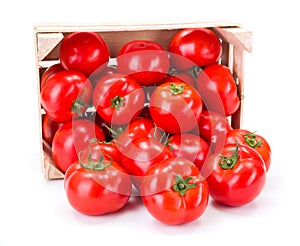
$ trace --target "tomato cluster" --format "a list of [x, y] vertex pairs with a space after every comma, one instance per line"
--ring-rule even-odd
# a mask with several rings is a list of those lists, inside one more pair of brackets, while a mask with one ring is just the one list
[[209, 196], [218, 202], [232, 206], [241, 206], [253, 201], [262, 192], [271, 160], [270, 146], [264, 138], [250, 131], [239, 129], [232, 129], [227, 119], [239, 109], [240, 101], [235, 81], [229, 68], [220, 64], [222, 49], [221, 41], [212, 30], [205, 28], [179, 30], [171, 39], [167, 48], [152, 40], [133, 40], [123, 45], [116, 58], [111, 58], [108, 45], [98, 33], [80, 32], [69, 34], [63, 40], [60, 47], [60, 62], [48, 68], [41, 77], [41, 103], [46, 113], [43, 117], [43, 138], [52, 148], [52, 156], [57, 168], [65, 174], [64, 184], [67, 198], [72, 207], [83, 214], [96, 215], [114, 212], [124, 207], [135, 189], [149, 212], [156, 219], [167, 224], [180, 224], [196, 220], [202, 215], [208, 206]]

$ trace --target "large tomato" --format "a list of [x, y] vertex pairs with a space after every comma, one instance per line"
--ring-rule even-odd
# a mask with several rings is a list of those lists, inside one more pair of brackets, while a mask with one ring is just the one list
[[221, 156], [219, 153], [211, 155], [208, 159], [202, 171], [203, 176], [206, 177], [209, 187], [210, 194], [213, 199], [220, 203], [231, 206], [241, 206], [249, 203], [256, 199], [262, 191], [266, 181], [266, 170], [264, 162], [258, 153], [253, 149], [245, 145], [233, 144], [229, 144], [224, 147]]
[[41, 103], [43, 107], [49, 116], [54, 120], [58, 122], [65, 122], [70, 120], [73, 118], [81, 116], [89, 105], [91, 100], [92, 94], [92, 85], [88, 78], [83, 74], [79, 72], [67, 70], [54, 73], [47, 81], [43, 87], [41, 91]]
[[58, 129], [54, 136], [52, 144], [52, 156], [55, 163], [58, 168], [63, 172], [65, 172], [71, 164], [78, 160], [78, 154], [88, 145], [90, 140], [95, 138], [101, 141], [105, 141], [105, 136], [101, 128], [93, 122], [88, 120], [80, 119], [67, 122], [62, 126]]
[[236, 143], [236, 141], [240, 144], [244, 144], [256, 150], [261, 156], [264, 161], [266, 166], [266, 170], [268, 171], [271, 163], [271, 149], [269, 144], [264, 137], [261, 136], [244, 129], [234, 129], [230, 131], [229, 130], [226, 136], [226, 144], [232, 144]]
[[95, 107], [97, 112], [101, 117], [105, 121], [111, 124], [119, 125], [123, 125], [128, 123], [132, 120], [137, 117], [142, 110], [144, 106], [145, 98], [144, 92], [141, 86], [132, 77], [121, 74], [112, 74], [104, 77], [100, 79], [97, 83], [93, 93], [93, 103]]
[[174, 155], [169, 148], [153, 138], [145, 137], [135, 138], [130, 142], [132, 143], [126, 146], [122, 152], [123, 154], [123, 158], [121, 163], [122, 167], [132, 176], [133, 183], [138, 189], [141, 181], [141, 180], [150, 167], [156, 164], [169, 158], [174, 156]]
[[62, 64], [58, 63], [56, 64], [55, 64], [47, 68], [43, 73], [41, 77], [40, 88], [42, 88], [46, 82], [51, 76], [57, 72], [62, 71], [65, 69], [60, 65]]
[[119, 164], [112, 160], [103, 156], [99, 150], [87, 148], [81, 153], [79, 161], [71, 165], [65, 174], [64, 185], [68, 201], [73, 208], [79, 212], [88, 215], [100, 215], [114, 212], [124, 207], [128, 201], [130, 197], [132, 189], [132, 184], [129, 176]]
[[103, 39], [99, 34], [91, 32], [76, 32], [70, 34], [64, 38], [61, 44], [60, 51], [60, 61], [62, 65], [65, 69], [79, 71], [83, 73], [88, 76], [97, 70], [101, 70], [105, 68], [109, 60], [110, 53], [107, 45]]
[[237, 91], [237, 87], [232, 74], [229, 68], [225, 66], [219, 64], [215, 64], [207, 67], [199, 74], [196, 84], [199, 91], [202, 97], [207, 110], [217, 112], [227, 116], [231, 115], [236, 112], [240, 105], [240, 100]]
[[172, 134], [176, 134], [190, 131], [195, 128], [198, 123], [202, 109], [202, 100], [200, 95], [196, 89], [186, 83], [176, 81], [178, 82], [168, 82], [157, 86], [151, 95], [149, 107], [152, 118], [156, 125], [161, 128], [165, 131]]
[[200, 172], [196, 166], [191, 162], [183, 158], [178, 158], [174, 157], [162, 162], [153, 167], [146, 173], [141, 185], [141, 189], [140, 190], [144, 204], [149, 213], [156, 219], [161, 222], [172, 225], [181, 224], [193, 221], [199, 218], [205, 211], [207, 207], [209, 198], [208, 187], [207, 183], [200, 174]]
[[205, 28], [188, 28], [177, 32], [171, 40], [168, 47], [168, 51], [178, 55], [171, 56], [171, 65], [179, 70], [186, 70], [191, 68], [195, 65], [200, 66], [206, 66], [211, 65], [215, 63], [220, 59], [222, 52], [222, 46], [220, 41], [218, 37], [212, 30]]
[[155, 83], [161, 81], [165, 77], [169, 70], [169, 61], [168, 54], [160, 44], [153, 41], [145, 40], [134, 40], [125, 44], [120, 50], [117, 57], [117, 67], [119, 72], [124, 74], [129, 75], [136, 79], [141, 85], [152, 85]]
[[172, 151], [175, 155], [175, 156], [180, 157], [187, 159], [192, 162], [201, 170], [210, 150], [210, 147], [206, 141], [199, 136], [194, 134], [190, 134], [186, 133], [187, 134], [178, 134], [171, 136], [168, 140], [168, 145]]

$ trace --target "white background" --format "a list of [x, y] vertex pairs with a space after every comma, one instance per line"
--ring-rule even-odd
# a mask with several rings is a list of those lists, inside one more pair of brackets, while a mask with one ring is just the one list
[[[259, 245], [276, 243], [290, 245], [299, 245], [300, 194], [299, 119], [299, 34], [299, 15], [296, 1], [262, 1], [258, 3], [251, 1], [149, 1], [91, 1], [87, 0], [74, 3], [60, 0], [44, 1], [12, 1], [1, 2], [0, 11], [1, 24], [0, 33], [0, 84], [1, 145], [0, 152], [0, 245], [58, 245], [100, 245], [118, 243], [129, 245], [155, 244], [162, 242], [172, 245], [184, 244], [203, 245]], [[166, 226], [154, 220], [147, 212], [139, 201], [132, 201], [124, 209], [117, 213], [99, 217], [90, 217], [78, 214], [67, 203], [62, 181], [44, 181], [40, 168], [38, 112], [33, 33], [34, 23], [41, 22], [142, 22], [148, 21], [163, 22], [184, 22], [214, 19], [224, 19], [241, 23], [254, 32], [252, 53], [246, 56], [244, 128], [259, 133], [269, 141], [273, 152], [271, 165], [266, 186], [260, 197], [254, 202], [246, 206], [238, 208], [223, 207], [211, 202], [203, 216], [195, 222], [179, 226]]]

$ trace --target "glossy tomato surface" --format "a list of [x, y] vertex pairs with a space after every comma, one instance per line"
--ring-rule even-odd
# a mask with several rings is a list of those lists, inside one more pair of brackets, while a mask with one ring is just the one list
[[183, 158], [173, 157], [175, 158], [170, 158], [153, 167], [146, 173], [141, 185], [141, 193], [144, 204], [149, 213], [156, 219], [161, 222], [172, 225], [187, 223], [198, 219], [205, 211], [208, 205], [209, 193], [207, 182], [202, 177], [197, 167], [191, 162]]
[[60, 51], [60, 60], [63, 67], [68, 70], [75, 70], [84, 73], [87, 77], [98, 70], [104, 69], [109, 60], [110, 53], [107, 45], [103, 39], [99, 34], [92, 32], [76, 32], [70, 34], [64, 38], [61, 44]]
[[118, 71], [121, 73], [132, 76], [134, 78], [142, 85], [152, 85], [155, 83], [161, 81], [165, 77], [169, 70], [169, 61], [168, 54], [160, 44], [156, 42], [148, 40], [134, 40], [125, 44], [120, 50], [117, 57], [117, 63]]

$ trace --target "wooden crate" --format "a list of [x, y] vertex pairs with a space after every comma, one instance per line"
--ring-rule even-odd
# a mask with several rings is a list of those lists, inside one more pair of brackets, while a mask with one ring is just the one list
[[[115, 57], [120, 48], [129, 41], [136, 39], [145, 39], [158, 42], [166, 49], [169, 42], [175, 33], [184, 28], [197, 28], [204, 27], [211, 28], [219, 37], [222, 40], [223, 52], [220, 62], [230, 68], [236, 80], [239, 95], [244, 96], [244, 51], [251, 52], [252, 48], [252, 32], [244, 29], [244, 28], [234, 23], [222, 22], [196, 22], [194, 23], [176, 23], [162, 24], [154, 23], [132, 24], [53, 24], [39, 24], [34, 27], [34, 31], [38, 88], [38, 94], [40, 91], [40, 82], [41, 75], [46, 68], [53, 64], [58, 62], [59, 58], [59, 51], [61, 42], [65, 35], [73, 32], [86, 31], [97, 32], [101, 35], [108, 45], [111, 53], [111, 57]], [[42, 160], [42, 171], [46, 179], [61, 179], [65, 175], [57, 169], [51, 157], [51, 147], [43, 140], [42, 133], [40, 129]], [[234, 128], [240, 128], [242, 123], [243, 104], [243, 100], [237, 112], [231, 116], [231, 126]], [[40, 105], [40, 127], [42, 123], [43, 108]]]

